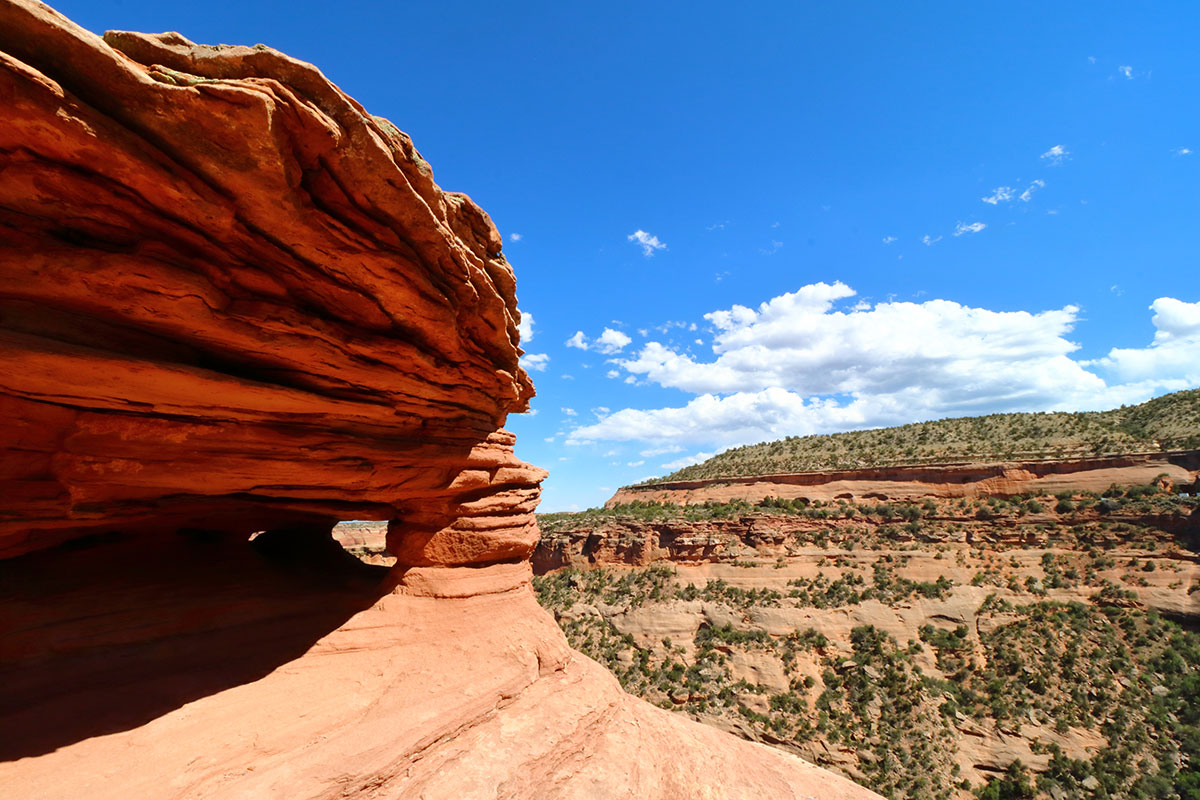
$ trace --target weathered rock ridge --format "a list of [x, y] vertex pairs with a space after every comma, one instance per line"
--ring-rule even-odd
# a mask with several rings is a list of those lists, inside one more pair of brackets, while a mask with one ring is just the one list
[[[6, 796], [47, 798], [536, 797], [871, 797], [871, 793], [801, 761], [672, 716], [626, 695], [606, 670], [574, 651], [532, 596], [528, 558], [539, 537], [534, 513], [543, 472], [515, 458], [504, 418], [525, 408], [534, 388], [521, 368], [514, 278], [490, 219], [465, 196], [441, 191], [407, 135], [363, 110], [312, 67], [264, 47], [196, 46], [177, 34], [88, 33], [38, 2], [0, 0], [0, 406], [7, 434], [0, 444], [0, 772]], [[392, 569], [365, 566], [329, 538], [337, 519], [387, 520]]]
[[512, 437], [500, 429], [507, 412], [525, 408], [533, 386], [519, 366], [515, 280], [490, 219], [464, 195], [441, 192], [409, 138], [338, 91], [315, 68], [268, 49], [198, 47], [177, 35], [107, 34], [104, 43], [41, 6], [0, 3], [5, 125], [0, 130], [0, 316], [0, 400], [11, 433], [1, 462], [7, 490], [0, 514], [0, 553], [11, 555], [45, 546], [75, 533], [175, 520], [222, 530], [346, 518], [404, 519], [396, 553], [409, 563], [470, 563], [523, 557], [535, 540], [532, 513], [542, 472], [511, 456]]
[[1200, 469], [1200, 450], [1048, 460], [901, 466], [743, 476], [682, 481], [659, 481], [620, 488], [606, 503], [606, 507], [638, 501], [648, 501], [684, 504], [738, 500], [757, 502], [765, 498], [820, 500], [908, 500], [925, 497], [949, 498], [1006, 497], [1021, 494], [1049, 494], [1084, 491], [1100, 492], [1113, 485], [1147, 484], [1161, 475], [1180, 485], [1196, 483]]

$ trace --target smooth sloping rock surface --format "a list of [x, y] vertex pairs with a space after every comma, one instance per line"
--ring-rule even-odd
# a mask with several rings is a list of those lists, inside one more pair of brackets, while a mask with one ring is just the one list
[[[868, 797], [870, 793], [794, 758], [704, 728], [628, 697], [602, 668], [576, 653], [531, 595], [528, 558], [539, 536], [533, 514], [544, 472], [515, 459], [504, 418], [525, 408], [533, 386], [519, 366], [515, 281], [490, 220], [467, 197], [441, 191], [408, 137], [346, 97], [314, 68], [264, 47], [198, 47], [177, 34], [87, 33], [39, 3], [0, 0], [0, 408], [6, 432], [0, 451], [0, 785], [11, 798]], [[357, 563], [328, 536], [336, 519], [387, 519], [391, 570]]]
[[330, 567], [328, 555], [281, 560], [240, 541], [135, 536], [67, 552], [47, 551], [1, 563], [0, 624], [7, 656], [0, 669], [7, 691], [0, 706], [0, 780], [9, 796], [48, 798], [422, 798], [871, 797], [875, 795], [786, 754], [732, 737], [634, 699], [599, 665], [569, 649], [559, 629], [532, 597], [528, 564], [501, 564], [480, 568], [413, 568], [403, 576], [351, 562]]

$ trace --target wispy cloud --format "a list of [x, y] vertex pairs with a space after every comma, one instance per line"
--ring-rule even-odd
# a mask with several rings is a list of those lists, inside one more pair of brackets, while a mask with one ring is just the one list
[[1046, 161], [1051, 166], [1058, 166], [1065, 160], [1069, 159], [1070, 153], [1061, 145], [1055, 145], [1044, 153], [1040, 155], [1041, 159]]
[[662, 464], [661, 468], [666, 470], [673, 471], [688, 466], [701, 463], [711, 458], [716, 455], [718, 451], [709, 452], [698, 452], [692, 455], [679, 458], [673, 461]]
[[1172, 151], [1176, 156], [1184, 156], [1192, 154], [1192, 150], [1186, 147], [1182, 147], [1176, 149]]
[[940, 234], [936, 237], [932, 237], [927, 234], [921, 238], [921, 242], [927, 246], [931, 246], [935, 244], [943, 238]]
[[1045, 181], [1039, 179], [1035, 179], [1026, 190], [1022, 192], [1019, 198], [1022, 202], [1029, 202], [1031, 199], [1034, 191], [1045, 187]]
[[642, 249], [644, 256], [651, 257], [656, 250], [662, 250], [666, 249], [666, 244], [660, 241], [657, 236], [651, 234], [643, 230], [639, 229], [627, 237], [627, 240], [637, 243]]
[[573, 409], [568, 407], [562, 407], [561, 410], [563, 414], [569, 417], [573, 417], [577, 416], [577, 412]]
[[517, 242], [522, 240], [522, 234], [514, 232], [509, 234], [509, 240], [512, 242]]
[[[1002, 203], [1011, 203], [1014, 199], [1023, 202], [1029, 202], [1035, 190], [1042, 188], [1046, 185], [1044, 180], [1034, 179], [1025, 190], [1018, 195], [1013, 187], [1005, 185], [996, 188], [991, 195], [981, 198], [982, 202], [992, 205], [998, 205]], [[1061, 151], [1058, 156], [1066, 156], [1065, 151]], [[1041, 158], [1046, 158], [1051, 154], [1044, 154]]]
[[886, 236], [881, 240], [885, 245], [893, 243], [898, 241], [898, 237], [892, 236]]
[[672, 444], [662, 446], [656, 447], [640, 451], [639, 455], [644, 458], [650, 458], [661, 455], [667, 454], [671, 454], [683, 451], [683, 446]]
[[1132, 80], [1134, 76], [1133, 75], [1133, 66], [1118, 66], [1118, 72], [1123, 75], [1127, 79]]
[[996, 205], [1002, 202], [1007, 202], [1012, 200], [1014, 190], [1008, 186], [1002, 186], [996, 188], [991, 195], [980, 199], [984, 202], [992, 205]]
[[953, 236], [958, 237], [968, 233], [972, 234], [980, 232], [986, 228], [986, 224], [979, 222], [975, 222], [967, 224], [958, 221]]
[[767, 256], [774, 255], [783, 245], [782, 241], [772, 240], [770, 248], [760, 248], [760, 254]]

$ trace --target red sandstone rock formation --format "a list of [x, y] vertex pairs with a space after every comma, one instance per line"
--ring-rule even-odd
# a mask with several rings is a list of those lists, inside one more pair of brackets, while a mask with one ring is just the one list
[[[520, 368], [514, 277], [489, 218], [465, 196], [441, 191], [407, 136], [347, 98], [314, 68], [266, 48], [196, 46], [177, 34], [108, 33], [103, 41], [36, 2], [0, 0], [0, 407], [5, 423], [0, 462], [0, 784], [9, 798], [489, 797], [869, 797], [869, 792], [787, 756], [718, 733], [633, 700], [599, 666], [574, 652], [531, 595], [528, 558], [538, 538], [533, 513], [543, 472], [514, 458], [504, 417], [525, 407], [533, 386]], [[334, 520], [388, 519], [391, 571], [355, 563], [328, 536]]]
[[[1168, 514], [1104, 513], [1091, 508], [1062, 515], [1050, 509], [1020, 518], [981, 519], [969, 509], [956, 514], [944, 508], [937, 515], [924, 517], [930, 523], [913, 532], [897, 520], [857, 515], [852, 520], [824, 519], [774, 513], [767, 509], [727, 518], [692, 520], [684, 518], [647, 520], [625, 517], [595, 520], [582, 515], [575, 521], [558, 521], [553, 532], [544, 532], [531, 560], [535, 574], [542, 575], [562, 568], [642, 567], [663, 561], [690, 565], [737, 562], [745, 558], [789, 558], [808, 551], [808, 544], [818, 536], [826, 538], [834, 548], [846, 545], [854, 546], [887, 528], [885, 540], [896, 547], [909, 544], [1017, 547], [1044, 547], [1068, 544], [1082, 549], [1067, 532], [1070, 526], [1104, 521], [1154, 529], [1184, 537], [1200, 533], [1200, 517], [1185, 517]], [[1101, 534], [1093, 532], [1091, 542], [1117, 545], [1124, 542], [1116, 532]], [[1053, 497], [1043, 498], [1052, 507]]]
[[2, 454], [7, 497], [0, 515], [0, 551], [10, 555], [55, 542], [67, 532], [177, 519], [219, 529], [359, 517], [406, 520], [398, 551], [410, 563], [467, 563], [521, 557], [534, 540], [532, 513], [541, 472], [512, 458], [512, 437], [499, 429], [508, 411], [524, 409], [533, 387], [518, 363], [515, 281], [492, 222], [467, 197], [440, 191], [409, 138], [338, 91], [315, 68], [268, 49], [198, 47], [176, 35], [107, 34], [108, 47], [43, 7], [0, 4], [0, 44], [4, 51], [5, 125], [0, 130], [0, 217], [5, 245], [1, 253], [0, 403], [15, 437]]
[[1200, 451], [1105, 456], [1077, 459], [885, 467], [719, 478], [685, 481], [663, 481], [620, 488], [606, 503], [607, 507], [639, 500], [683, 504], [738, 500], [756, 502], [766, 498], [821, 500], [907, 500], [924, 497], [979, 497], [1088, 491], [1101, 492], [1113, 485], [1149, 484], [1165, 476], [1168, 483], [1192, 484], [1200, 477]]

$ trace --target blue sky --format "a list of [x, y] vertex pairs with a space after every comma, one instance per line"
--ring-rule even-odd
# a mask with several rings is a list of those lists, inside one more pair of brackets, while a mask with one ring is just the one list
[[1200, 89], [1200, 3], [1011, 3], [623, 3], [160, 3], [56, 2], [55, 7], [89, 29], [175, 30], [203, 43], [266, 44], [316, 64], [347, 92], [412, 135], [443, 189], [467, 192], [489, 212], [502, 232], [533, 333], [524, 345], [538, 390], [533, 414], [510, 417], [522, 458], [549, 469], [543, 511], [600, 505], [615, 488], [734, 445], [797, 435], [993, 411], [1105, 408], [1200, 384]]

